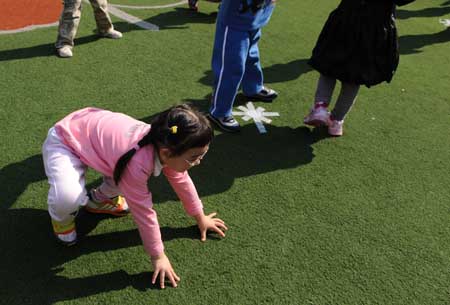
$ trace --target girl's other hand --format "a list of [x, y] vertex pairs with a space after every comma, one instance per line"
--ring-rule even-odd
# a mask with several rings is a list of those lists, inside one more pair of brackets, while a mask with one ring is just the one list
[[204, 215], [203, 213], [196, 216], [195, 217], [197, 221], [197, 224], [200, 230], [201, 236], [201, 241], [206, 241], [206, 237], [207, 233], [208, 230], [213, 231], [220, 235], [221, 237], [225, 237], [225, 235], [224, 231], [228, 230], [228, 229], [223, 220], [214, 217], [218, 214], [214, 212], [208, 215]]
[[165, 289], [165, 277], [167, 276], [173, 287], [177, 287], [177, 282], [180, 281], [180, 277], [175, 273], [167, 256], [163, 253], [157, 256], [152, 256], [151, 259], [154, 270], [152, 281], [154, 285], [159, 274], [160, 285], [161, 289]]

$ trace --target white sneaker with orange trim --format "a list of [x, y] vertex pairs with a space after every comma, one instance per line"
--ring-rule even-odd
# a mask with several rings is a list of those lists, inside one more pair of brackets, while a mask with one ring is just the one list
[[59, 222], [53, 219], [51, 220], [54, 233], [58, 241], [63, 244], [67, 246], [71, 246], [77, 243], [77, 235], [75, 225], [75, 218], [72, 219], [74, 220], [72, 220], [67, 223], [65, 223]]
[[119, 196], [112, 198], [106, 196], [96, 189], [92, 189], [89, 193], [89, 200], [85, 208], [88, 212], [93, 213], [104, 214], [108, 214], [116, 216], [124, 216], [129, 213], [129, 209], [125, 198], [119, 195]]

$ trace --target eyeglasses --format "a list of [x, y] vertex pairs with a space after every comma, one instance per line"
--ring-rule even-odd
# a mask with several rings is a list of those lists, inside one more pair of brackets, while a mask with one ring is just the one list
[[189, 166], [192, 167], [199, 165], [201, 162], [201, 161], [208, 151], [206, 151], [195, 160], [194, 161], [190, 161], [186, 159], [183, 160], [187, 163], [188, 163]]

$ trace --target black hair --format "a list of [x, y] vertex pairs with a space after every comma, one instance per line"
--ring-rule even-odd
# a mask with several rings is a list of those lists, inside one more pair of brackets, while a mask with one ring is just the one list
[[[139, 148], [150, 144], [154, 145], [156, 149], [163, 148], [168, 148], [172, 156], [178, 156], [192, 148], [203, 147], [207, 145], [212, 141], [214, 134], [211, 126], [207, 118], [201, 113], [187, 104], [181, 104], [170, 108], [154, 116], [150, 121], [151, 126], [150, 131], [138, 142]], [[137, 151], [134, 147], [120, 157], [116, 164], [114, 171], [114, 182], [118, 184], [122, 174], [128, 163]]]

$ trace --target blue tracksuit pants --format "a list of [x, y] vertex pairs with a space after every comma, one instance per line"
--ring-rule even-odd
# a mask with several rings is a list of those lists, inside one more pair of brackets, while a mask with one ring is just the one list
[[261, 34], [261, 30], [259, 29], [252, 31], [240, 31], [224, 25], [218, 20], [216, 27], [215, 39], [212, 60], [212, 68], [214, 76], [214, 87], [211, 107], [210, 111], [213, 116], [218, 117], [230, 116], [235, 98], [241, 84], [241, 82], [244, 95], [253, 95], [259, 93], [263, 87], [263, 75], [260, 63], [258, 44]]

